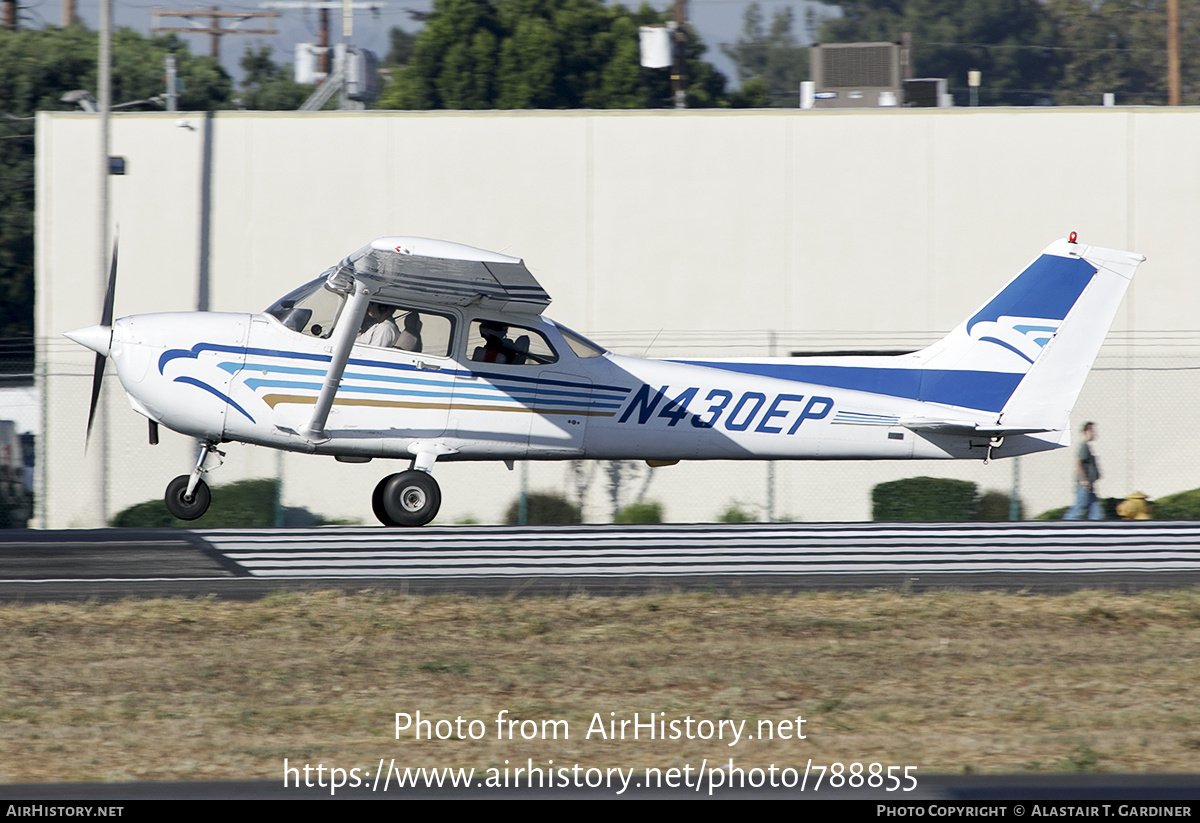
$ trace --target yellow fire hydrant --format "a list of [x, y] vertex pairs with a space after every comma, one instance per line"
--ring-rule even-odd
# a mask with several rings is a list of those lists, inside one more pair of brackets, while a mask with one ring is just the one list
[[1134, 492], [1116, 506], [1116, 512], [1123, 520], [1147, 520], [1152, 519], [1153, 505], [1152, 501], [1142, 492]]

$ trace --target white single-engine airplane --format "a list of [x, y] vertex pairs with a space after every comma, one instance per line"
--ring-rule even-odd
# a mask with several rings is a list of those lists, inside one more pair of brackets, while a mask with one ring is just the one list
[[906, 356], [867, 357], [650, 360], [617, 355], [541, 315], [550, 299], [520, 259], [453, 243], [408, 236], [377, 239], [259, 314], [171, 313], [130, 316], [111, 322], [116, 249], [101, 324], [66, 334], [97, 353], [89, 431], [106, 359], [111, 358], [134, 410], [149, 418], [152, 444], [159, 424], [202, 441], [196, 466], [167, 485], [166, 505], [179, 519], [194, 520], [207, 510], [211, 495], [202, 477], [220, 444], [235, 441], [365, 463], [376, 457], [409, 459], [410, 469], [381, 479], [372, 496], [373, 511], [386, 526], [421, 526], [435, 518], [441, 490], [430, 472], [443, 460], [609, 459], [641, 459], [655, 465], [706, 459], [898, 459], [1010, 457], [1070, 445], [1069, 414], [1142, 255], [1077, 244], [1074, 236], [1055, 242], [941, 342]]

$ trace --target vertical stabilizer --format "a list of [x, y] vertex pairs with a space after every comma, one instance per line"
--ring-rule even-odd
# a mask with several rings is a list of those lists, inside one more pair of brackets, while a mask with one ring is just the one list
[[1139, 254], [1090, 246], [1077, 246], [1079, 259], [1095, 269], [1095, 273], [1053, 335], [1044, 345], [1041, 353], [1004, 408], [1000, 421], [1004, 427], [1040, 426], [1055, 430], [1069, 430], [1070, 414], [1113, 321], [1136, 269], [1146, 258]]
[[[1063, 430], [1069, 426], [1069, 414], [1112, 323], [1129, 282], [1144, 257], [1134, 253], [1078, 244], [1072, 240], [1057, 240], [948, 336], [914, 356], [923, 369], [922, 394], [950, 398], [939, 402], [983, 410], [999, 410], [998, 425], [1002, 429]], [[972, 386], [988, 385], [987, 397]]]

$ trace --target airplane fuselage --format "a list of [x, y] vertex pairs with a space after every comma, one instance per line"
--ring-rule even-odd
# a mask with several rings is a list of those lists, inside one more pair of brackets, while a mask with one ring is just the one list
[[[445, 357], [358, 344], [353, 346], [322, 438], [302, 435], [332, 358], [330, 341], [295, 332], [267, 314], [167, 313], [123, 318], [114, 324], [112, 356], [134, 409], [171, 429], [203, 440], [232, 441], [345, 458], [411, 458], [415, 445], [437, 443], [440, 460], [555, 459], [582, 458], [666, 461], [721, 459], [921, 459], [985, 457], [989, 437], [965, 438], [918, 434], [899, 425], [901, 420], [922, 416], [928, 404], [912, 397], [880, 395], [878, 374], [886, 368], [894, 372], [900, 358], [783, 359], [747, 361], [662, 361], [615, 355], [577, 356], [557, 325], [539, 316], [522, 317], [521, 323], [542, 333], [555, 355], [554, 363], [496, 364], [470, 361], [456, 339]], [[1058, 443], [1024, 436], [993, 451], [993, 458], [1052, 448]], [[820, 374], [829, 382], [870, 385], [876, 392], [791, 379], [788, 372]], [[978, 410], [957, 409], [958, 416], [989, 422]], [[455, 316], [457, 329], [466, 328], [474, 316]]]

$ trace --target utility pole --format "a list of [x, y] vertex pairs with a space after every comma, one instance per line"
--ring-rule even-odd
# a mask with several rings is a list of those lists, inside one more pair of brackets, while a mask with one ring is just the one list
[[316, 45], [320, 48], [318, 71], [328, 77], [331, 71], [330, 26], [330, 9], [341, 9], [343, 13], [343, 40], [348, 44], [352, 31], [352, 11], [360, 10], [380, 11], [385, 5], [380, 2], [343, 2], [343, 0], [274, 0], [261, 3], [262, 8], [282, 10], [289, 9], [318, 10], [319, 14], [318, 41]]
[[[219, 40], [221, 36], [229, 34], [258, 35], [273, 35], [277, 33], [273, 27], [261, 29], [245, 29], [236, 27], [247, 20], [259, 18], [275, 19], [280, 15], [274, 11], [257, 12], [244, 11], [228, 12], [220, 11], [217, 6], [207, 10], [182, 11], [152, 10], [152, 33], [165, 33], [169, 32], [207, 34], [211, 35], [210, 56], [215, 59], [219, 59]], [[182, 17], [192, 25], [183, 27], [168, 27], [159, 25], [160, 17]], [[221, 21], [226, 19], [233, 20], [233, 25], [228, 28], [221, 28]], [[206, 27], [197, 20], [207, 17], [210, 24]]]
[[686, 75], [686, 0], [674, 0], [674, 63], [671, 76], [674, 105], [676, 109], [687, 108], [686, 97], [687, 80]]
[[331, 70], [330, 39], [330, 6], [323, 6], [319, 11], [318, 46], [324, 50], [319, 55], [318, 70], [328, 77]]
[[3, 0], [0, 3], [0, 28], [9, 31], [17, 31], [17, 4], [16, 0]]
[[1180, 75], [1179, 26], [1179, 0], [1167, 0], [1167, 20], [1168, 24], [1167, 43], [1168, 77], [1168, 106], [1181, 106]]
[[[97, 89], [98, 105], [98, 145], [97, 170], [98, 174], [97, 233], [99, 305], [105, 305], [111, 265], [109, 261], [110, 237], [109, 168], [111, 96], [111, 52], [112, 0], [100, 0], [100, 19]], [[109, 452], [109, 422], [106, 399], [102, 394], [98, 399], [96, 422], [97, 441], [93, 450], [85, 449], [85, 463], [88, 477], [94, 487], [93, 508], [91, 514], [94, 525], [104, 525], [107, 519], [109, 496], [108, 458]], [[107, 367], [106, 360], [101, 366]]]
[[164, 65], [166, 77], [166, 89], [165, 93], [166, 107], [166, 111], [175, 113], [178, 109], [178, 83], [177, 58], [174, 53], [168, 53], [164, 59]]
[[61, 11], [61, 27], [66, 28], [73, 24], [77, 17], [76, 0], [63, 0]]

